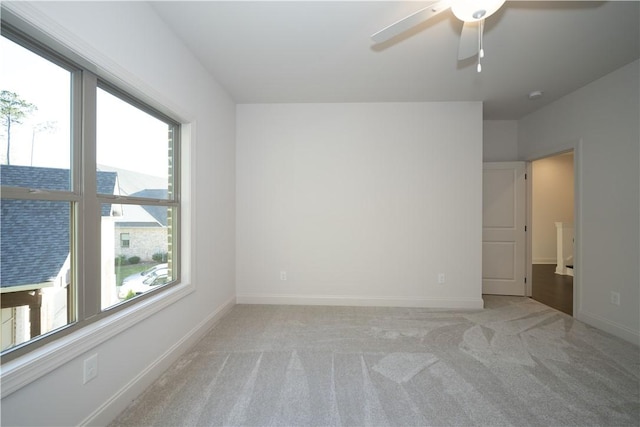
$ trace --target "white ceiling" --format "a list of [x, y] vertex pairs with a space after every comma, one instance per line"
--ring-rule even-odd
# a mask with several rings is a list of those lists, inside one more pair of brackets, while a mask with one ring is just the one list
[[[601, 2], [597, 1], [508, 1], [503, 8], [487, 20], [485, 30], [483, 72], [476, 73], [475, 60], [457, 61], [457, 50], [461, 23], [448, 11], [385, 44], [375, 46], [369, 37], [372, 33], [433, 2], [399, 1], [200, 1], [152, 2], [156, 11], [226, 89], [237, 103], [440, 101], [484, 101], [484, 119], [517, 119], [640, 57], [640, 1]], [[535, 101], [527, 100], [527, 94], [533, 90], [544, 90], [543, 97]]]

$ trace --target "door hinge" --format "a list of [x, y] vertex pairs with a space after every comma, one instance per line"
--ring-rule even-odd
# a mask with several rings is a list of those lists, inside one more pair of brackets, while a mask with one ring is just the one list
[[525, 224], [524, 231], [526, 232], [527, 231], [527, 227]]
[[527, 279], [525, 276], [524, 281], [525, 285], [527, 283]]
[[525, 172], [524, 179], [527, 180], [527, 175]]

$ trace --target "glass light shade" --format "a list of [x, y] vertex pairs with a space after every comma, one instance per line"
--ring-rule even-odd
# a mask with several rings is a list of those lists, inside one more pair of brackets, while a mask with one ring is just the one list
[[485, 19], [497, 11], [505, 2], [505, 0], [455, 0], [451, 6], [451, 10], [457, 18], [465, 22], [473, 22]]

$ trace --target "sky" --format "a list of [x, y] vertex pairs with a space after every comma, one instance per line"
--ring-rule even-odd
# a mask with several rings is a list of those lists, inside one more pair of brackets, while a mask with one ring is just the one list
[[[70, 168], [70, 72], [0, 36], [0, 89], [17, 93], [21, 99], [37, 106], [37, 110], [17, 124], [12, 125], [10, 161], [12, 165], [26, 165], [61, 168]], [[97, 160], [98, 164], [131, 170], [159, 177], [167, 177], [167, 124], [132, 106], [104, 91], [98, 89]], [[4, 125], [0, 129], [0, 163], [6, 164], [7, 130]]]

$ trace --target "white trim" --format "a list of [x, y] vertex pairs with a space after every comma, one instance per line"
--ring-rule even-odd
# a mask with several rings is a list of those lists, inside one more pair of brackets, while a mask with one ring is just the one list
[[562, 143], [558, 144], [557, 146], [540, 148], [534, 151], [527, 156], [524, 161], [528, 161], [531, 162], [566, 153], [570, 151], [575, 150], [582, 138], [575, 138], [567, 140]]
[[557, 264], [557, 260], [554, 258], [537, 258], [539, 259], [535, 259], [531, 262], [534, 264], [546, 264], [551, 265], [551, 264], [555, 265]]
[[84, 420], [79, 425], [107, 425], [112, 421], [137, 397], [148, 387], [182, 355], [194, 345], [230, 311], [235, 304], [235, 297], [232, 297], [197, 325], [183, 337], [144, 369], [117, 392], [109, 398]]
[[581, 311], [575, 317], [579, 320], [589, 325], [628, 341], [636, 345], [640, 346], [640, 333], [618, 323], [614, 322], [593, 314]]
[[236, 304], [294, 305], [317, 305], [340, 306], [397, 307], [441, 308], [450, 309], [484, 309], [484, 302], [482, 298], [475, 299], [469, 298], [404, 298], [382, 297], [366, 297], [342, 295], [343, 296], [327, 295], [314, 295], [310, 296], [285, 294], [275, 295], [253, 294], [238, 294], [236, 297]]
[[582, 192], [583, 172], [582, 168], [583, 160], [583, 140], [581, 136], [574, 144], [574, 233], [574, 249], [573, 290], [573, 309], [574, 317], [578, 317], [574, 313], [582, 313], [582, 291], [581, 282], [583, 266], [582, 253], [582, 238], [583, 233], [582, 216], [582, 204], [583, 196]]
[[526, 161], [525, 164], [526, 178], [525, 215], [526, 219], [525, 248], [525, 275], [526, 279], [525, 288], [525, 296], [532, 297], [533, 273], [533, 254], [532, 250], [533, 246], [533, 240], [532, 236], [533, 232], [532, 221], [533, 208], [532, 210], [533, 192], [533, 187], [532, 183], [533, 179], [533, 166], [531, 161]]
[[122, 310], [84, 327], [79, 330], [33, 350], [22, 356], [3, 364], [0, 368], [1, 398], [5, 397], [88, 351], [111, 338], [132, 327], [152, 315], [175, 303], [179, 300], [192, 292], [194, 288], [192, 284], [180, 284]]
[[[180, 230], [181, 236], [180, 248], [181, 254], [181, 280], [190, 283], [197, 283], [195, 275], [197, 268], [195, 261], [195, 256], [197, 244], [197, 235], [193, 229], [196, 223], [196, 196], [194, 191], [196, 180], [196, 121], [181, 124], [180, 155], [180, 192], [181, 226]], [[183, 268], [189, 264], [189, 268]]]

